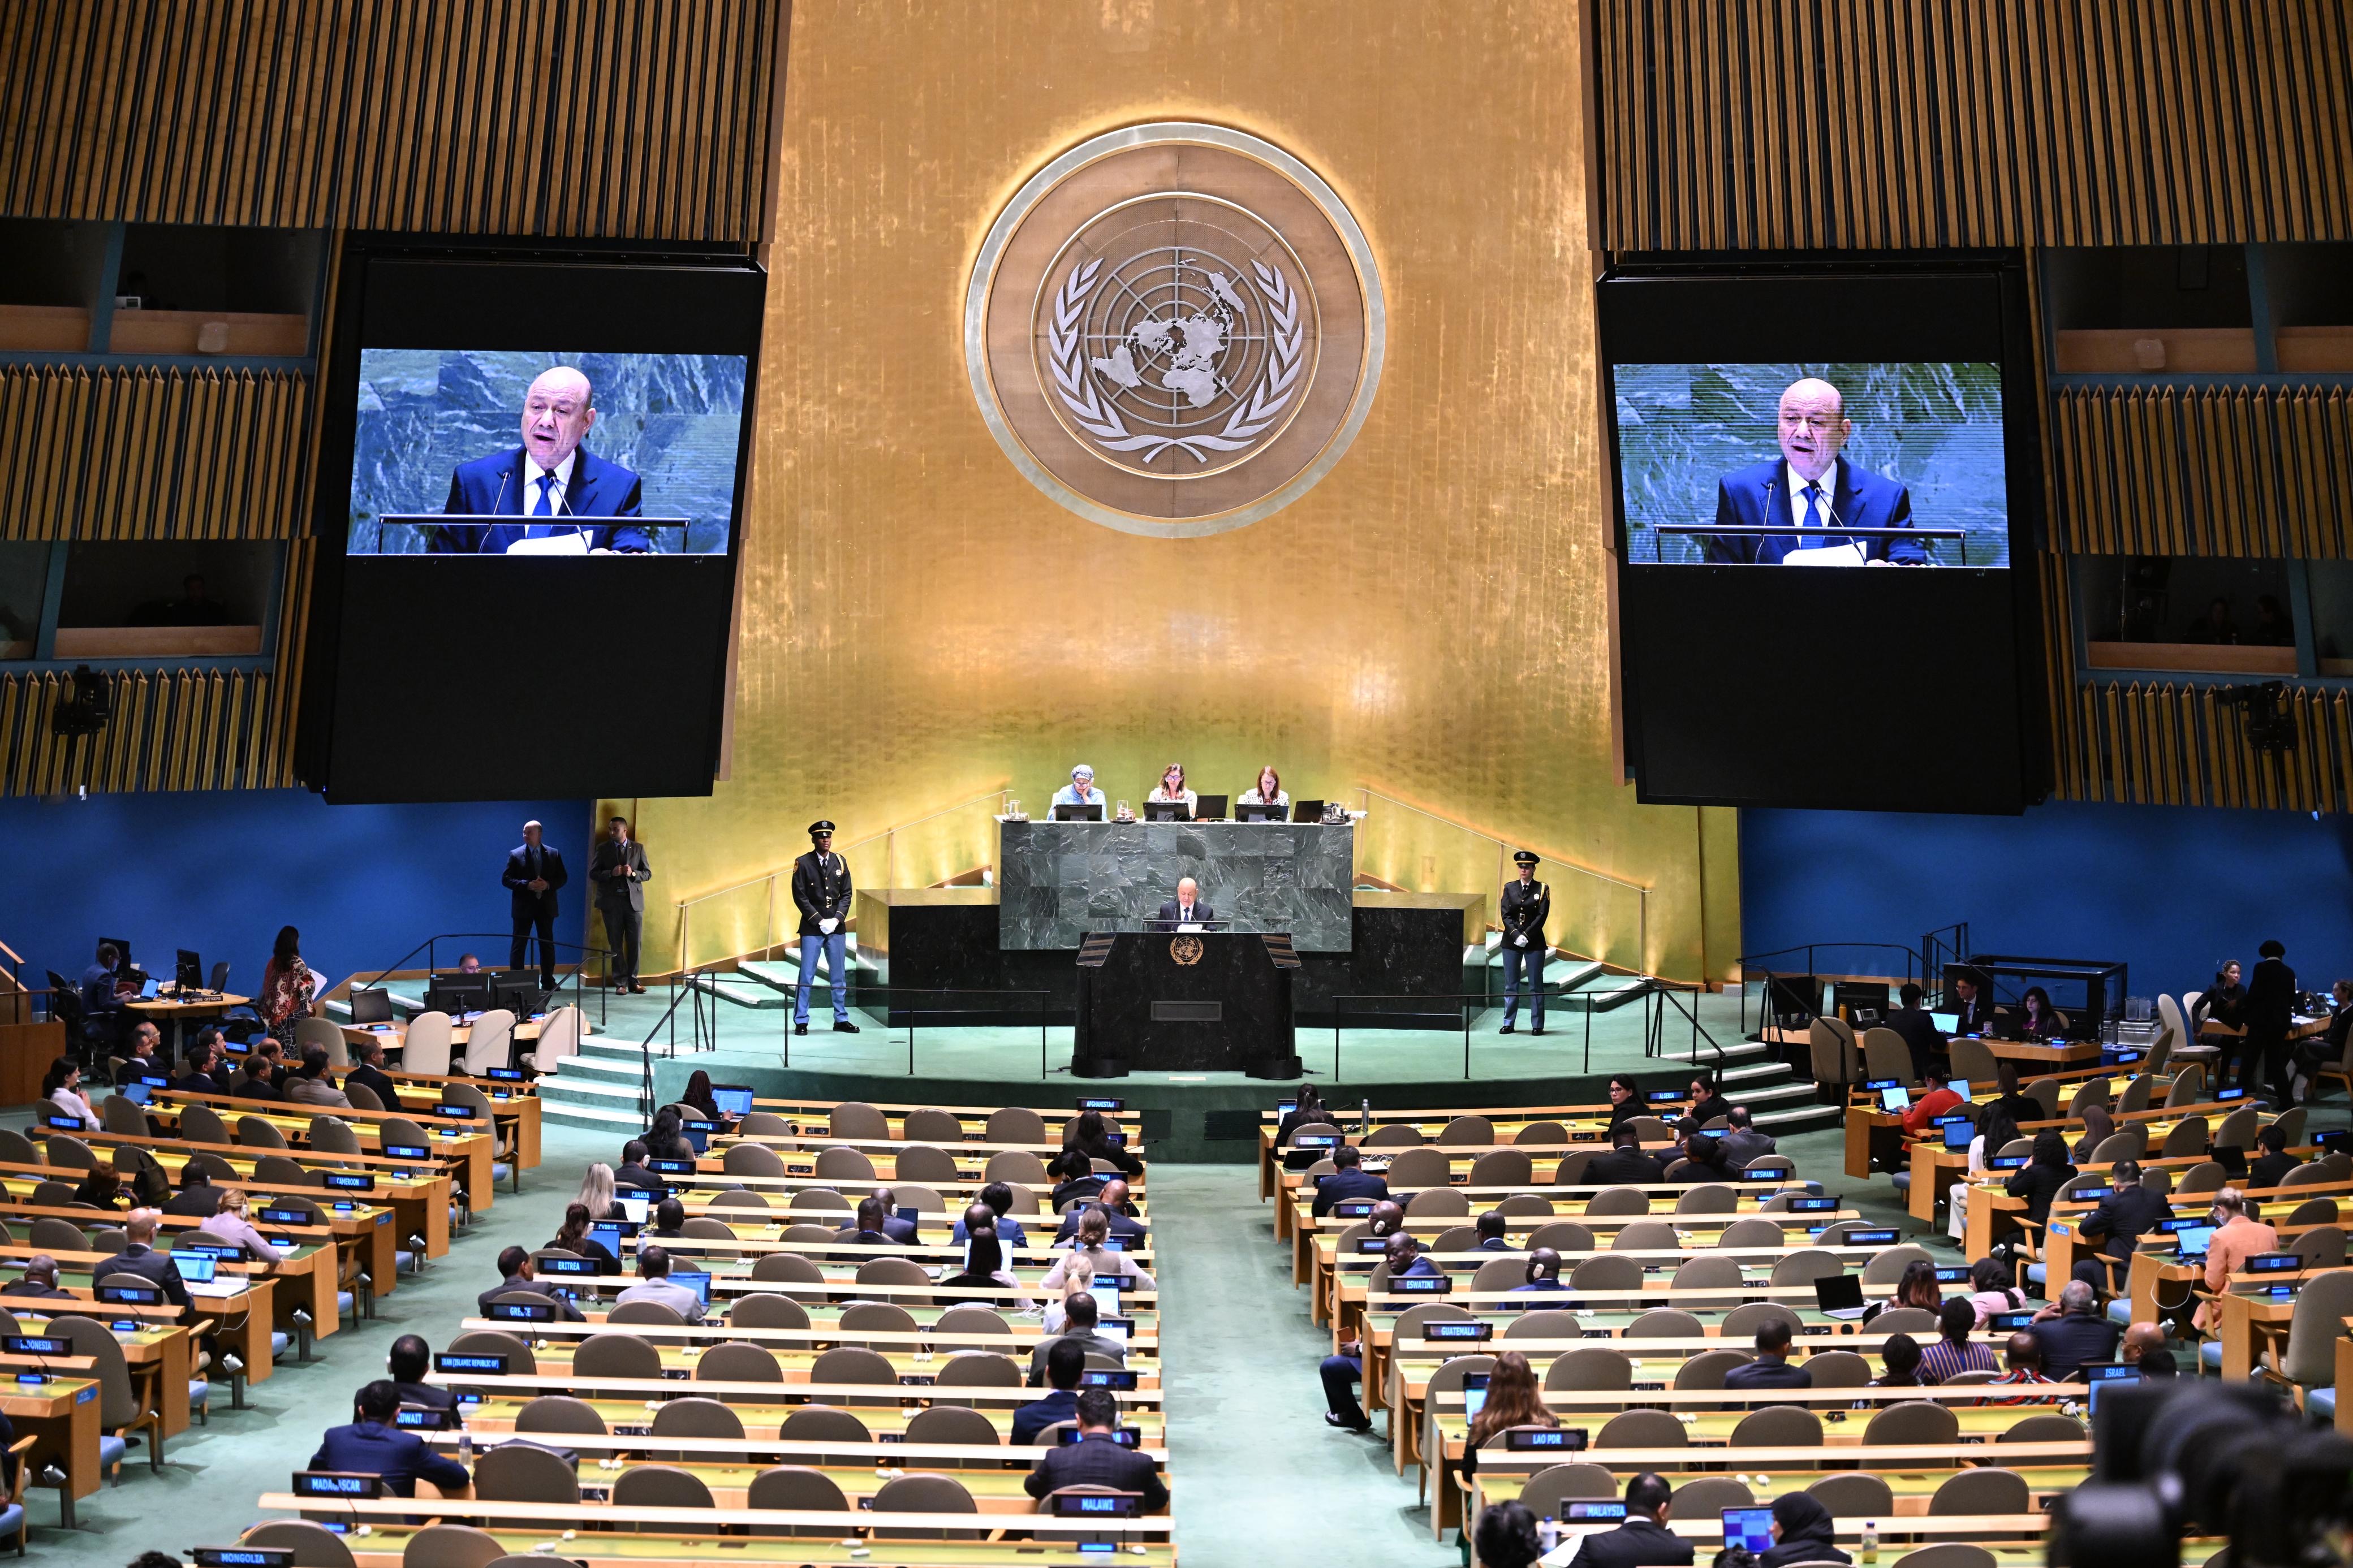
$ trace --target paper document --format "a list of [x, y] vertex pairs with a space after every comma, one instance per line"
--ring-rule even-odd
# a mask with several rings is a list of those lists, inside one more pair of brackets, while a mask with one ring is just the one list
[[1783, 558], [1783, 565], [1842, 567], [1863, 565], [1865, 561], [1863, 546], [1851, 542], [1845, 544], [1810, 549], [1792, 548]]
[[1178, 932], [1200, 932], [1205, 929], [1202, 924], [1196, 922], [1179, 922], [1176, 928]]
[[506, 552], [512, 554], [543, 555], [584, 555], [588, 553], [589, 536], [586, 532], [575, 531], [571, 533], [539, 539], [522, 539], [511, 543]]

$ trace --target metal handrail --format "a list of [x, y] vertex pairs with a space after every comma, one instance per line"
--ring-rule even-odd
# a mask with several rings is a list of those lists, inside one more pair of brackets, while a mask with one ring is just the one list
[[1912, 980], [1916, 970], [1924, 984], [1928, 973], [1926, 960], [1918, 950], [1899, 942], [1862, 941], [1812, 942], [1757, 953], [1743, 953], [1736, 961], [1740, 968], [1741, 1028], [1746, 1034], [1746, 984], [1752, 964], [1762, 968], [1765, 989], [1763, 1018], [1759, 1026], [1773, 1016], [1771, 1006], [1771, 988], [1776, 971], [1762, 962], [1801, 952], [1806, 958], [1805, 974], [1810, 976], [1817, 973], [1815, 959], [1817, 949], [1870, 949], [1895, 951], [1906, 955], [1905, 980]]
[[[754, 887], [766, 886], [768, 907], [763, 928], [763, 938], [771, 938], [775, 935], [777, 879], [789, 875], [794, 868], [789, 863], [731, 885], [675, 900], [672, 906], [679, 911], [677, 960], [681, 972], [688, 968], [691, 909], [700, 904]], [[1011, 788], [1010, 781], [966, 799], [886, 828], [837, 848], [836, 853], [844, 855], [878, 841], [886, 843], [886, 886], [893, 885], [892, 869], [895, 864], [895, 835], [994, 798], [1001, 808]], [[765, 952], [776, 943], [765, 940], [752, 951]], [[741, 953], [723, 956], [741, 958]]]
[[[364, 983], [356, 981], [357, 970], [346, 984], [349, 990], [380, 988], [387, 979], [396, 978], [401, 968], [420, 952], [427, 954], [427, 973], [438, 973], [433, 949], [441, 941], [494, 941], [503, 937], [512, 938], [512, 932], [443, 932], [426, 938]], [[583, 991], [589, 953], [605, 957], [608, 976], [612, 951], [600, 946], [556, 940], [551, 943], [560, 951], [569, 949], [581, 952], [584, 960], [575, 965], [573, 977], [574, 1005], [585, 1008]], [[606, 986], [599, 984], [599, 1025], [605, 1022], [607, 1016]], [[561, 984], [555, 989], [558, 994], [564, 989]]]
[[[1638, 899], [1638, 942], [1636, 955], [1639, 973], [1649, 964], [1647, 932], [1650, 886], [1588, 867], [1548, 849], [1537, 848], [1546, 865], [1560, 868], [1605, 884], [1634, 892]], [[1356, 786], [1369, 816], [1369, 802], [1377, 799], [1495, 845], [1498, 857], [1497, 886], [1512, 877], [1508, 858], [1514, 846], [1497, 836], [1364, 784]]]

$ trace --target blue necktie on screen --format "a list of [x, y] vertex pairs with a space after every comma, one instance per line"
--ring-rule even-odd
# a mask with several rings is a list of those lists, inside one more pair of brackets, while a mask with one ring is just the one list
[[[554, 516], [551, 495], [556, 478], [553, 473], [543, 473], [536, 481], [540, 493], [531, 513], [535, 518]], [[545, 524], [533, 524], [526, 527], [525, 537], [529, 539], [549, 538], [554, 531]]]
[[[1821, 525], [1819, 505], [1820, 485], [1809, 483], [1803, 489], [1807, 504], [1800, 526], [1810, 530], [1820, 530]], [[1820, 537], [1810, 536], [1799, 539], [1799, 549], [1813, 549], [1823, 547], [1823, 542]]]

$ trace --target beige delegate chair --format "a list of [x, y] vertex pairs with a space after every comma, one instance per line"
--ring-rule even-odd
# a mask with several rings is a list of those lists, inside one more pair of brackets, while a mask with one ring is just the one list
[[448, 1013], [427, 1010], [412, 1019], [406, 1030], [399, 1068], [402, 1072], [443, 1077], [449, 1073], [452, 1044], [452, 1022]]
[[533, 1048], [521, 1056], [524, 1066], [543, 1076], [556, 1071], [563, 1060], [577, 1054], [584, 1024], [579, 1006], [568, 1005], [553, 1011], [543, 1022], [540, 1036]]

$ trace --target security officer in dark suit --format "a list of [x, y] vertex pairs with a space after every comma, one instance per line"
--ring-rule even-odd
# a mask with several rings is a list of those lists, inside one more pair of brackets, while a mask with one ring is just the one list
[[596, 904], [607, 935], [608, 980], [614, 990], [642, 994], [644, 988], [637, 977], [643, 921], [643, 884], [650, 879], [649, 865], [643, 846], [634, 839], [628, 820], [617, 815], [609, 819], [607, 836], [598, 840], [593, 851], [590, 874]]
[[1364, 1172], [1360, 1166], [1361, 1155], [1357, 1147], [1344, 1144], [1331, 1152], [1336, 1170], [1319, 1178], [1312, 1205], [1312, 1217], [1324, 1218], [1336, 1203], [1361, 1199], [1382, 1200], [1389, 1195], [1385, 1178]]
[[523, 825], [523, 843], [511, 850], [501, 880], [511, 892], [512, 935], [510, 970], [524, 969], [533, 933], [537, 934], [543, 990], [554, 991], [556, 986], [554, 930], [558, 909], [557, 892], [569, 879], [559, 851], [543, 843], [542, 825], [534, 820]]
[[1549, 889], [1533, 877], [1540, 858], [1525, 848], [1515, 852], [1516, 879], [1505, 884], [1501, 894], [1502, 942], [1505, 998], [1500, 1034], [1514, 1033], [1521, 979], [1525, 971], [1531, 994], [1532, 1035], [1543, 1035], [1545, 999], [1543, 977], [1547, 944], [1544, 928], [1549, 913]]
[[791, 884], [792, 897], [801, 914], [799, 973], [796, 997], [794, 1034], [807, 1035], [811, 990], [821, 951], [828, 965], [836, 1033], [860, 1032], [849, 1019], [845, 925], [854, 888], [846, 862], [830, 849], [835, 825], [827, 819], [809, 825], [813, 850], [796, 860]]
[[379, 1380], [364, 1385], [355, 1396], [353, 1424], [328, 1429], [310, 1463], [309, 1469], [378, 1475], [391, 1495], [414, 1498], [417, 1479], [429, 1480], [446, 1495], [470, 1484], [470, 1477], [463, 1465], [434, 1452], [415, 1434], [399, 1430], [394, 1425], [401, 1401], [399, 1391], [390, 1380]]
[[2080, 1228], [2085, 1239], [2097, 1241], [2100, 1256], [2083, 1258], [2075, 1264], [2072, 1278], [2086, 1282], [2104, 1293], [2113, 1293], [2129, 1264], [2139, 1237], [2155, 1229], [2172, 1212], [2167, 1199], [2141, 1186], [2138, 1163], [2127, 1159], [2116, 1162], [2109, 1174], [2114, 1189], [2091, 1215], [2085, 1216]]
[[1047, 1449], [1025, 1480], [1025, 1489], [1031, 1497], [1042, 1500], [1060, 1489], [1082, 1485], [1107, 1487], [1117, 1491], [1139, 1494], [1141, 1511], [1155, 1514], [1167, 1508], [1168, 1493], [1153, 1459], [1118, 1443], [1119, 1405], [1109, 1389], [1088, 1388], [1079, 1394], [1075, 1405], [1080, 1441]]

